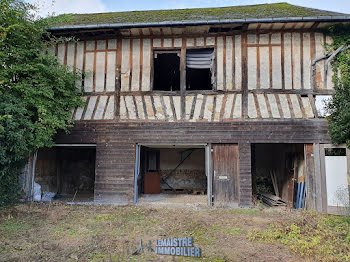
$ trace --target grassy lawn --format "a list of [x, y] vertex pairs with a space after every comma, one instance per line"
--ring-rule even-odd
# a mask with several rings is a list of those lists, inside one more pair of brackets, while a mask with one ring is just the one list
[[[14, 207], [0, 209], [0, 261], [199, 261], [350, 261], [350, 220], [343, 217], [327, 216], [321, 216], [311, 212], [297, 212], [293, 210], [224, 209], [212, 208], [199, 209], [179, 208], [124, 207], [108, 206], [69, 206], [61, 204], [21, 204]], [[202, 259], [182, 257], [163, 256], [147, 251], [148, 240], [155, 249], [155, 239], [170, 238], [174, 237], [194, 237], [194, 246], [202, 248]], [[144, 252], [138, 255], [131, 256], [132, 251], [138, 247], [140, 237], [143, 243]]]

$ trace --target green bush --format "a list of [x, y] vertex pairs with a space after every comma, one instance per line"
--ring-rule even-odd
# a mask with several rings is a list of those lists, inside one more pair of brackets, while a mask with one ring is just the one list
[[49, 25], [47, 20], [35, 20], [32, 14], [33, 6], [18, 0], [1, 0], [0, 5], [0, 120], [0, 205], [14, 203], [18, 198], [19, 193], [18, 182], [18, 175], [30, 153], [35, 151], [42, 147], [48, 147], [53, 145], [52, 137], [60, 129], [66, 130], [72, 125], [71, 116], [72, 109], [83, 104], [81, 97], [82, 93], [76, 86], [76, 80], [81, 79], [81, 74], [73, 73], [66, 67], [59, 64], [56, 58], [48, 53], [48, 45], [63, 40], [54, 38], [45, 30]]

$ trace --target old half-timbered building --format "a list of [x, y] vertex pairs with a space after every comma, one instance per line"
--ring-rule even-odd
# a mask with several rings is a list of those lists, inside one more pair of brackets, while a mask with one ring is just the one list
[[[338, 204], [333, 198], [335, 185], [346, 185], [349, 149], [339, 149], [341, 160], [333, 162], [327, 158], [331, 142], [327, 130], [327, 122], [318, 108], [319, 101], [334, 93], [331, 67], [326, 59], [317, 60], [326, 54], [326, 44], [333, 40], [321, 29], [336, 23], [350, 21], [349, 15], [317, 10], [281, 3], [279, 4], [218, 8], [63, 15], [50, 30], [55, 36], [74, 36], [77, 41], [59, 44], [51, 49], [60, 62], [74, 70], [84, 71], [84, 77], [77, 85], [84, 88], [86, 105], [71, 112], [75, 123], [69, 134], [57, 134], [54, 148], [38, 151], [35, 167], [35, 180], [44, 191], [56, 192], [61, 195], [73, 195], [77, 199], [87, 197], [96, 202], [127, 204], [156, 200], [147, 196], [178, 196], [182, 194], [196, 194], [210, 205], [253, 206], [258, 195], [271, 204], [285, 203], [290, 207], [300, 207], [305, 196], [305, 208], [332, 213]], [[345, 163], [345, 169], [335, 174], [331, 166]], [[279, 196], [276, 201], [272, 195]]]

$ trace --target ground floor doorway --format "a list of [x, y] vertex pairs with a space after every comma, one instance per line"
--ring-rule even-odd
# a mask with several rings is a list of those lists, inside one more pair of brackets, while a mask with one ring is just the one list
[[95, 147], [82, 147], [58, 146], [52, 148], [44, 149], [40, 149], [37, 155], [37, 159], [35, 167], [34, 180], [37, 185], [40, 185], [41, 193], [44, 201], [45, 199], [45, 194], [49, 192], [48, 196], [53, 196], [54, 200], [75, 201], [94, 201], [95, 173], [96, 151]]
[[287, 206], [291, 208], [303, 208], [305, 201], [305, 169], [304, 148], [304, 144], [252, 144], [251, 148], [252, 152], [252, 182], [253, 202], [258, 203], [259, 201], [269, 206]]
[[205, 145], [138, 145], [136, 166], [135, 197], [134, 202], [140, 203], [179, 204], [192, 204], [207, 205], [208, 179], [206, 165], [206, 154]]

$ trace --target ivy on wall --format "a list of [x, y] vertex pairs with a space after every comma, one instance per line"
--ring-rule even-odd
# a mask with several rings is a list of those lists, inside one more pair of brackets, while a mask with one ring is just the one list
[[[334, 73], [333, 78], [335, 93], [332, 99], [328, 105], [328, 110], [330, 114], [328, 118], [329, 122], [329, 133], [334, 144], [346, 143], [347, 147], [350, 147], [350, 50], [345, 50], [337, 55], [332, 62], [332, 66]], [[330, 35], [333, 39], [333, 43], [326, 47], [333, 51], [338, 49], [342, 45], [346, 47], [350, 45], [350, 25], [344, 24], [337, 24], [329, 27], [326, 33]]]

